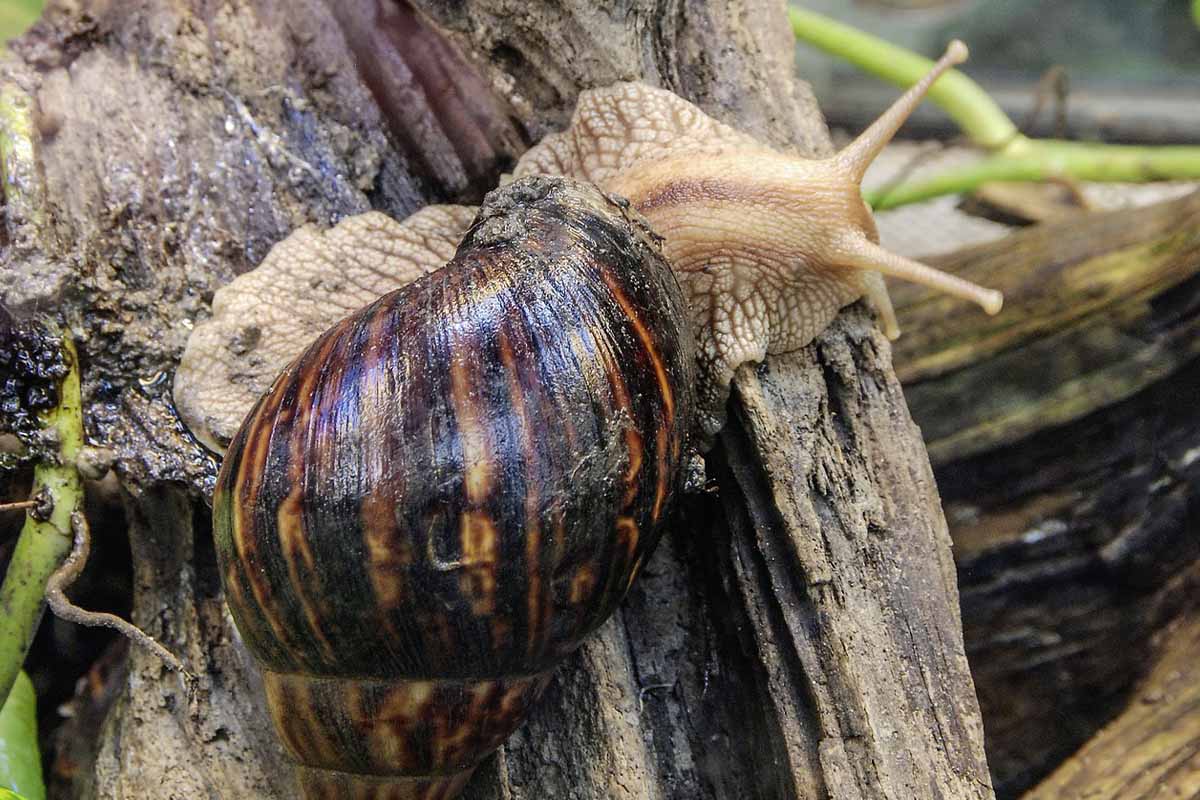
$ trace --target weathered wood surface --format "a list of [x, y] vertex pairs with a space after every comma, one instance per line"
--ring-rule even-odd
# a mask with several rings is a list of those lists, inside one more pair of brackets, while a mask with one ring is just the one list
[[[139, 652], [131, 654], [125, 686], [98, 736], [98, 756], [55, 790], [58, 797], [294, 797], [288, 769], [259, 708], [253, 674], [221, 602], [204, 503], [216, 464], [182, 430], [170, 408], [170, 376], [192, 321], [204, 314], [215, 288], [258, 262], [270, 246], [303, 222], [326, 223], [373, 206], [401, 217], [428, 201], [468, 200], [526, 144], [565, 121], [581, 88], [635, 77], [674, 89], [721, 118], [776, 144], [826, 152], [827, 136], [809, 94], [791, 79], [791, 42], [781, 4], [772, 0], [533, 4], [514, 0], [414, 3], [420, 12], [386, 0], [325, 5], [315, 0], [59, 2], [3, 67], [6, 90], [30, 98], [37, 143], [10, 194], [0, 287], [10, 305], [61, 311], [85, 353], [88, 435], [113, 451], [125, 490], [135, 571], [134, 620], [183, 655], [202, 677], [195, 695]], [[734, 422], [710, 464], [722, 498], [695, 497], [619, 614], [563, 668], [532, 720], [479, 773], [470, 798], [890, 798], [990, 798], [975, 699], [964, 659], [949, 543], [925, 453], [890, 367], [890, 350], [861, 308], [854, 308], [808, 349], [739, 375]], [[478, 74], [456, 80], [468, 63]]]
[[[844, 314], [801, 356], [777, 361], [760, 371], [742, 367], [736, 380], [738, 422], [723, 433], [723, 455], [729, 459], [732, 478], [720, 481], [734, 546], [733, 568], [745, 600], [763, 667], [780, 687], [770, 700], [789, 724], [810, 733], [790, 746], [803, 752], [823, 786], [797, 787], [798, 797], [990, 797], [992, 793], [970, 674], [961, 650], [954, 570], [947, 533], [931, 471], [910, 417], [891, 367], [886, 339], [860, 313]], [[798, 665], [805, 682], [797, 686], [788, 671]]]
[[[1005, 289], [1008, 302], [1000, 318], [967, 318], [943, 303], [902, 289], [895, 293], [906, 332], [895, 352], [914, 416], [927, 436], [955, 542], [966, 642], [985, 722], [988, 756], [999, 796], [1013, 797], [1039, 780], [1130, 704], [1136, 682], [1152, 665], [1149, 642], [1184, 609], [1200, 578], [1200, 536], [1196, 535], [1195, 512], [1200, 496], [1200, 250], [1200, 193], [1146, 208], [1078, 217], [1021, 231], [1003, 242], [972, 248], [942, 260], [943, 265]], [[1101, 766], [1073, 778], [1079, 792], [1088, 774], [1105, 781]]]
[[1037, 787], [1025, 795], [1025, 800], [1144, 800], [1167, 797], [1189, 798], [1200, 796], [1200, 616], [1193, 615], [1165, 629], [1154, 649], [1153, 668], [1137, 688], [1125, 710]]
[[897, 287], [893, 297], [905, 332], [895, 345], [897, 371], [921, 423], [933, 462], [943, 465], [1084, 417], [1165, 379], [1200, 354], [1200, 322], [1189, 306], [1196, 291], [1184, 285], [1200, 274], [1200, 192], [1143, 208], [1075, 216], [1022, 230], [1000, 241], [972, 247], [933, 262], [1005, 292], [1005, 313], [992, 318], [974, 314], [962, 304], [907, 286]]

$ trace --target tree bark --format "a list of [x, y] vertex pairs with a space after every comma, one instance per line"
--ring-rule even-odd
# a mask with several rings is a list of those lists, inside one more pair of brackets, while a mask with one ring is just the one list
[[[897, 348], [897, 365], [916, 417], [928, 438], [956, 546], [966, 641], [985, 721], [988, 755], [999, 796], [1013, 798], [1045, 776], [1118, 714], [1140, 719], [1154, 709], [1139, 709], [1131, 693], [1154, 663], [1152, 639], [1192, 606], [1200, 579], [1200, 540], [1195, 531], [1200, 485], [1200, 350], [1200, 193], [1145, 208], [1074, 217], [1021, 231], [998, 243], [974, 247], [941, 260], [943, 268], [999, 283], [1009, 301], [1002, 319], [959, 319], [937, 299], [903, 289], [895, 297], [906, 335]], [[1095, 759], [1114, 752], [1111, 738], [1086, 745], [1087, 769], [1072, 768], [1071, 791], [1091, 796], [1085, 782], [1094, 777], [1096, 797], [1110, 796], [1111, 773]]]
[[[770, 0], [531, 4], [514, 0], [322, 3], [313, 0], [91, 2], [56, 4], [3, 68], [6, 92], [29, 99], [35, 147], [25, 160], [6, 155], [8, 244], [0, 279], [9, 305], [60, 310], [85, 353], [88, 435], [112, 452], [125, 491], [135, 572], [134, 620], [181, 654], [201, 677], [195, 694], [141, 653], [131, 653], [124, 688], [105, 720], [95, 760], [57, 791], [60, 797], [294, 797], [289, 768], [261, 710], [254, 673], [221, 602], [205, 504], [217, 464], [183, 430], [170, 408], [170, 376], [193, 320], [205, 314], [214, 288], [253, 266], [293, 227], [378, 208], [400, 217], [431, 201], [473, 201], [523, 147], [566, 121], [580, 89], [636, 78], [675, 90], [717, 117], [779, 146], [824, 153], [830, 145], [812, 98], [791, 77], [791, 43], [781, 4]], [[991, 798], [979, 717], [962, 645], [949, 541], [927, 457], [890, 367], [890, 351], [862, 307], [854, 307], [809, 348], [738, 375], [729, 428], [708, 464], [720, 493], [692, 498], [620, 613], [564, 666], [530, 721], [483, 767], [467, 792], [470, 798]]]

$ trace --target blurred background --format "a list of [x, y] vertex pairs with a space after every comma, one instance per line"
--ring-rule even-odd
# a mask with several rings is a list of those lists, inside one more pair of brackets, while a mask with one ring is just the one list
[[20, 34], [37, 18], [44, 4], [43, 0], [0, 0], [0, 39], [6, 41]]
[[[1027, 120], [1037, 103], [1039, 82], [1050, 76], [1043, 90], [1043, 111], [1024, 132], [1028, 133], [1125, 142], [1184, 142], [1200, 140], [1200, 103], [1195, 102], [1200, 77], [1200, 34], [1192, 20], [1192, 0], [1008, 0], [999, 3], [982, 0], [806, 0], [799, 4], [931, 57], [937, 57], [949, 39], [959, 37], [971, 46], [968, 70], [1019, 124]], [[894, 96], [893, 90], [850, 66], [804, 46], [797, 47], [797, 68], [815, 89], [831, 124], [860, 129]], [[928, 103], [915, 114], [906, 132], [952, 133], [947, 119]], [[1066, 131], [1057, 131], [1056, 100], [1066, 106]], [[1056, 97], [1054, 81], [1065, 81]]]

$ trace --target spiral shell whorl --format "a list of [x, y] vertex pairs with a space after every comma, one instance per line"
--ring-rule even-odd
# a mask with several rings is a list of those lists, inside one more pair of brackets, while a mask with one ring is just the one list
[[263, 673], [268, 708], [283, 743], [296, 762], [305, 765], [301, 781], [308, 797], [429, 799], [454, 797], [484, 756], [494, 750], [520, 724], [549, 682], [551, 673], [498, 679], [366, 680], [315, 677], [267, 672]]
[[390, 776], [376, 776], [327, 771], [300, 766], [299, 770], [300, 780], [304, 788], [304, 800], [453, 800], [463, 791], [474, 772], [474, 768], [454, 775], [423, 778], [406, 778]]
[[[227, 599], [246, 644], [261, 662], [281, 736], [301, 763], [351, 773], [439, 777], [425, 787], [363, 778], [365, 797], [440, 797], [519, 725], [555, 665], [611, 614], [654, 546], [681, 474], [692, 404], [694, 352], [682, 293], [648, 232], [595, 188], [560, 179], [528, 179], [493, 194], [451, 264], [353, 314], [319, 339], [282, 374], [245, 422], [228, 451], [214, 497], [214, 530]], [[305, 770], [312, 797], [352, 779]]]

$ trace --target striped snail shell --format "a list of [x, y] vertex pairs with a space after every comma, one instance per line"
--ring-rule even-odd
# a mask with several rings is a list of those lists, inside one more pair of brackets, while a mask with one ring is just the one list
[[529, 178], [492, 193], [450, 264], [354, 313], [323, 335], [282, 373], [244, 422], [224, 460], [214, 496], [215, 540], [228, 603], [245, 643], [261, 664], [270, 712], [283, 742], [300, 766], [300, 783], [309, 798], [450, 799], [458, 794], [477, 765], [521, 723], [557, 664], [613, 612], [653, 547], [682, 476], [693, 409], [694, 349], [685, 300], [649, 229], [595, 187], [561, 178]]

